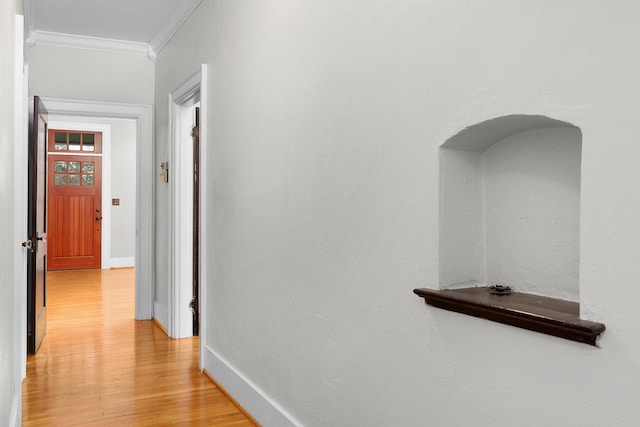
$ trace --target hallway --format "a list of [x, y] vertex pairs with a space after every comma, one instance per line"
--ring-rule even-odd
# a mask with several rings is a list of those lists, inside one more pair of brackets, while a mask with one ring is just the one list
[[27, 379], [23, 383], [23, 426], [95, 426], [113, 425], [130, 426], [193, 425], [220, 426], [255, 426], [198, 368], [198, 338], [172, 340], [151, 321], [134, 321], [135, 275], [133, 269], [48, 272], [48, 332], [37, 355], [27, 358]]

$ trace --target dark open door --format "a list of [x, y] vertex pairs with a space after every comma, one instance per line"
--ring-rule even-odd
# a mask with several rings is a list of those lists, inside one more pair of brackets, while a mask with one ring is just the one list
[[27, 349], [30, 354], [36, 353], [45, 335], [47, 326], [46, 275], [46, 256], [47, 242], [45, 225], [46, 189], [46, 146], [47, 124], [47, 112], [39, 97], [33, 97], [30, 101], [28, 165], [28, 240], [22, 244], [28, 248], [27, 267]]
[[200, 190], [200, 159], [199, 136], [199, 107], [195, 108], [195, 126], [192, 131], [193, 143], [193, 168], [194, 174], [193, 197], [193, 289], [193, 295], [191, 305], [193, 316], [193, 335], [198, 337], [199, 333], [199, 238], [200, 234], [199, 230], [200, 212], [200, 200], [199, 196]]

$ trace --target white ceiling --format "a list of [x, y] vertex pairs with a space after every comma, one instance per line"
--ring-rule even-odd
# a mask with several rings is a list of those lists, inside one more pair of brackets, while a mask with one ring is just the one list
[[142, 52], [141, 44], [149, 47], [149, 55], [154, 56], [158, 53], [179, 27], [199, 4], [202, 0], [29, 0], [25, 0], [25, 15], [27, 27], [27, 44], [70, 44], [77, 48], [84, 44], [91, 49], [91, 39], [101, 39], [94, 43], [94, 48], [113, 47], [109, 50], [126, 49], [127, 44]]

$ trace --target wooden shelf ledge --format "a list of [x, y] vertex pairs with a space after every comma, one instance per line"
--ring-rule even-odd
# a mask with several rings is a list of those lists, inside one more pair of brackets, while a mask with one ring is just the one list
[[426, 304], [436, 307], [506, 324], [563, 338], [596, 346], [596, 339], [605, 329], [605, 324], [579, 319], [579, 303], [525, 293], [515, 292], [504, 295], [492, 294], [486, 286], [451, 290], [436, 290], [424, 288], [415, 289], [414, 293], [425, 299]]

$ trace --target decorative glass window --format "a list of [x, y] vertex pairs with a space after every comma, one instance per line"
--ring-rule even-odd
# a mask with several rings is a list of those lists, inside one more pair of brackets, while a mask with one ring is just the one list
[[95, 171], [95, 163], [92, 161], [54, 161], [54, 184], [57, 186], [77, 186], [81, 185], [86, 186], [93, 186], [95, 183], [94, 175]]
[[71, 152], [78, 153], [83, 152], [101, 153], [102, 134], [98, 132], [66, 131], [54, 130], [50, 130], [48, 136], [49, 137], [48, 148], [49, 152]]

